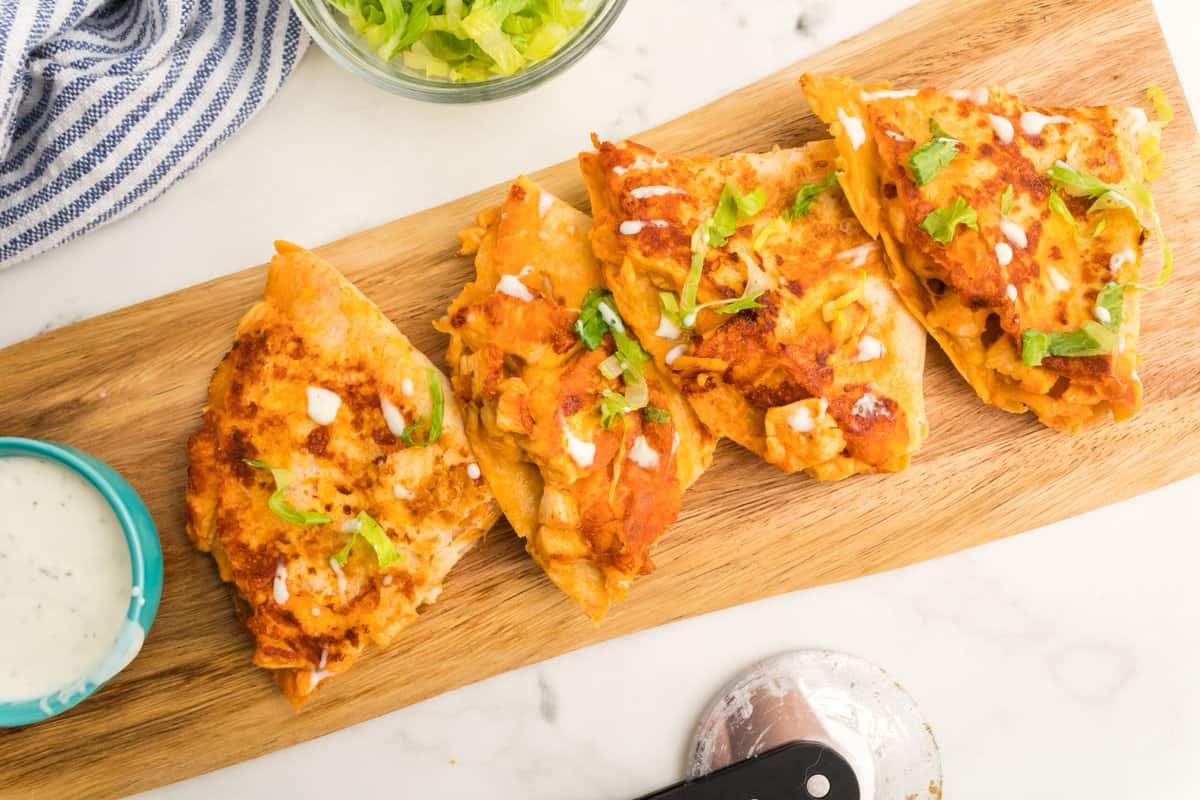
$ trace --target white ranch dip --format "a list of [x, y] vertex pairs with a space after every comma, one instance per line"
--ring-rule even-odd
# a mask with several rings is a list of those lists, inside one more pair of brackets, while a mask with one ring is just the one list
[[132, 575], [128, 548], [120, 523], [105, 499], [88, 481], [62, 464], [33, 457], [0, 457], [0, 643], [0, 702], [32, 700], [61, 690], [92, 672], [115, 645], [130, 603]]

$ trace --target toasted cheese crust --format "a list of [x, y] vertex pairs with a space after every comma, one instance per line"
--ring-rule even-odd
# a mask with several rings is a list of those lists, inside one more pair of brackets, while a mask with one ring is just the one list
[[[213, 376], [202, 429], [190, 439], [186, 528], [196, 548], [213, 555], [223, 580], [231, 583], [238, 609], [255, 641], [254, 663], [271, 671], [293, 705], [300, 708], [323, 680], [346, 669], [370, 642], [386, 645], [439, 595], [445, 574], [498, 517], [499, 511], [483, 480], [469, 476], [474, 462], [453, 396], [447, 397], [442, 436], [428, 448], [407, 447], [394, 433], [383, 411], [385, 399], [409, 423], [432, 412], [429, 369], [450, 395], [448, 383], [375, 306], [328, 264], [297, 246], [280, 242], [270, 266], [264, 297], [241, 319], [234, 345]], [[359, 537], [342, 567], [330, 560], [355, 535], [348, 529], [363, 510], [380, 524], [402, 557], [382, 569], [372, 548]], [[248, 465], [252, 459], [291, 473], [283, 498], [294, 509], [328, 515], [328, 524], [302, 525], [284, 521], [267, 504], [276, 487], [271, 471]], [[323, 408], [311, 406], [310, 389], [332, 392], [338, 402]], [[333, 419], [322, 425], [312, 415], [322, 418], [333, 409]]]
[[[803, 148], [723, 157], [669, 158], [635, 142], [597, 143], [597, 150], [579, 156], [594, 210], [593, 246], [622, 313], [659, 365], [685, 393], [701, 420], [715, 433], [732, 439], [781, 468], [832, 481], [855, 473], [903, 470], [926, 434], [922, 387], [925, 336], [891, 290], [881, 250], [869, 239], [837, 188], [819, 193], [806, 214], [787, 221], [781, 217], [803, 186], [827, 180], [838, 152], [829, 141]], [[713, 307], [698, 311], [691, 332], [665, 324], [659, 292], [680, 296], [690, 269], [692, 233], [711, 215], [727, 182], [746, 194], [762, 188], [766, 202], [761, 212], [741, 221], [723, 246], [707, 248], [697, 300], [702, 303], [738, 298], [748, 285], [751, 261], [764, 272], [768, 288], [757, 300], [763, 307], [726, 316]], [[824, 312], [829, 303], [838, 307], [834, 315]]]
[[681, 493], [711, 462], [714, 443], [677, 391], [648, 363], [649, 404], [670, 412], [669, 421], [651, 422], [638, 412], [624, 413], [606, 429], [597, 408], [606, 390], [624, 392], [621, 378], [605, 378], [598, 366], [615, 351], [610, 335], [597, 350], [587, 351], [573, 329], [587, 291], [602, 284], [602, 275], [588, 245], [589, 218], [523, 178], [513, 184], [502, 207], [481, 212], [476, 224], [460, 233], [463, 255], [474, 254], [477, 273], [436, 326], [451, 336], [447, 357], [481, 469], [515, 531], [526, 540], [527, 550], [549, 577], [597, 623], [627, 591], [635, 577], [654, 570], [649, 551], [678, 515]]
[[[1030, 409], [1048, 426], [1074, 433], [1109, 419], [1123, 420], [1135, 414], [1142, 402], [1142, 387], [1137, 375], [1138, 292], [1126, 291], [1117, 345], [1110, 354], [1073, 357], [1049, 356], [1037, 367], [1022, 363], [1022, 335], [1027, 331], [1070, 332], [1097, 318], [1096, 298], [1105, 283], [1138, 280], [1144, 232], [1135, 215], [1125, 208], [1088, 214], [1092, 200], [1056, 193], [1046, 171], [1063, 161], [1111, 185], [1146, 179], [1146, 153], [1156, 148], [1160, 127], [1137, 109], [1031, 107], [998, 88], [948, 93], [929, 88], [911, 92], [889, 92], [841, 78], [804, 76], [801, 84], [816, 113], [829, 124], [837, 142], [841, 184], [867, 232], [880, 236], [891, 257], [896, 286], [902, 298], [985, 402], [1016, 414]], [[956, 142], [957, 155], [923, 186], [916, 184], [908, 158], [931, 139], [931, 118]], [[920, 225], [932, 211], [951, 206], [959, 197], [976, 212], [976, 229], [960, 225], [948, 245], [934, 240]], [[1004, 212], [1001, 199], [1011, 185], [1011, 207]], [[1052, 193], [1065, 209], [1052, 210]]]

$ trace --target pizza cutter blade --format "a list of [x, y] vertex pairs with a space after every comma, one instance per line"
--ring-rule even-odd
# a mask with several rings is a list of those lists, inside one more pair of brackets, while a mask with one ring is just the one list
[[736, 676], [709, 705], [696, 732], [688, 757], [687, 778], [681, 783], [647, 796], [643, 800], [752, 800], [890, 800], [894, 798], [933, 800], [941, 799], [942, 776], [937, 742], [910, 694], [882, 669], [854, 656], [823, 650], [806, 650], [782, 654], [756, 664]]

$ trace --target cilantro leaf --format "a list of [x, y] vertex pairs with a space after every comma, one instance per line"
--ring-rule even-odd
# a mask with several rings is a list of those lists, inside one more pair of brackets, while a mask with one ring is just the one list
[[956, 229], [959, 224], [978, 231], [976, 211], [959, 195], [951, 206], [936, 209], [928, 213], [919, 226], [936, 241], [943, 244], [949, 244], [954, 238]]
[[418, 427], [424, 423], [424, 416], [404, 428], [400, 435], [401, 440], [409, 447], [424, 448], [434, 444], [440, 437], [443, 429], [444, 407], [444, 398], [442, 386], [437, 371], [427, 367], [426, 371], [432, 405], [429, 429], [424, 442], [414, 442], [413, 433]]
[[245, 459], [244, 463], [257, 469], [269, 469], [277, 487], [268, 500], [268, 509], [278, 517], [289, 523], [308, 526], [327, 523], [331, 521], [330, 517], [324, 513], [303, 511], [295, 508], [286, 502], [283, 496], [284, 491], [292, 481], [292, 474], [287, 470], [271, 468], [264, 460], [253, 460]]
[[958, 154], [958, 142], [948, 136], [935, 119], [929, 118], [930, 128], [933, 137], [929, 142], [913, 150], [909, 156], [909, 165], [914, 180], [918, 186], [924, 186], [933, 180]]
[[784, 210], [782, 217], [786, 220], [793, 220], [799, 217], [806, 216], [809, 212], [818, 195], [827, 190], [831, 189], [837, 182], [837, 171], [831, 173], [825, 180], [819, 183], [804, 184], [797, 193], [790, 208]]

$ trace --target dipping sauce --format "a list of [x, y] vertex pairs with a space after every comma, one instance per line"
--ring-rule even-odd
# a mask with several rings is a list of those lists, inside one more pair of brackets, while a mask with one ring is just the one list
[[84, 478], [61, 463], [33, 457], [0, 456], [0, 643], [0, 702], [33, 700], [61, 690], [90, 675], [115, 645], [131, 600], [132, 574], [128, 547], [119, 520], [103, 496]]

